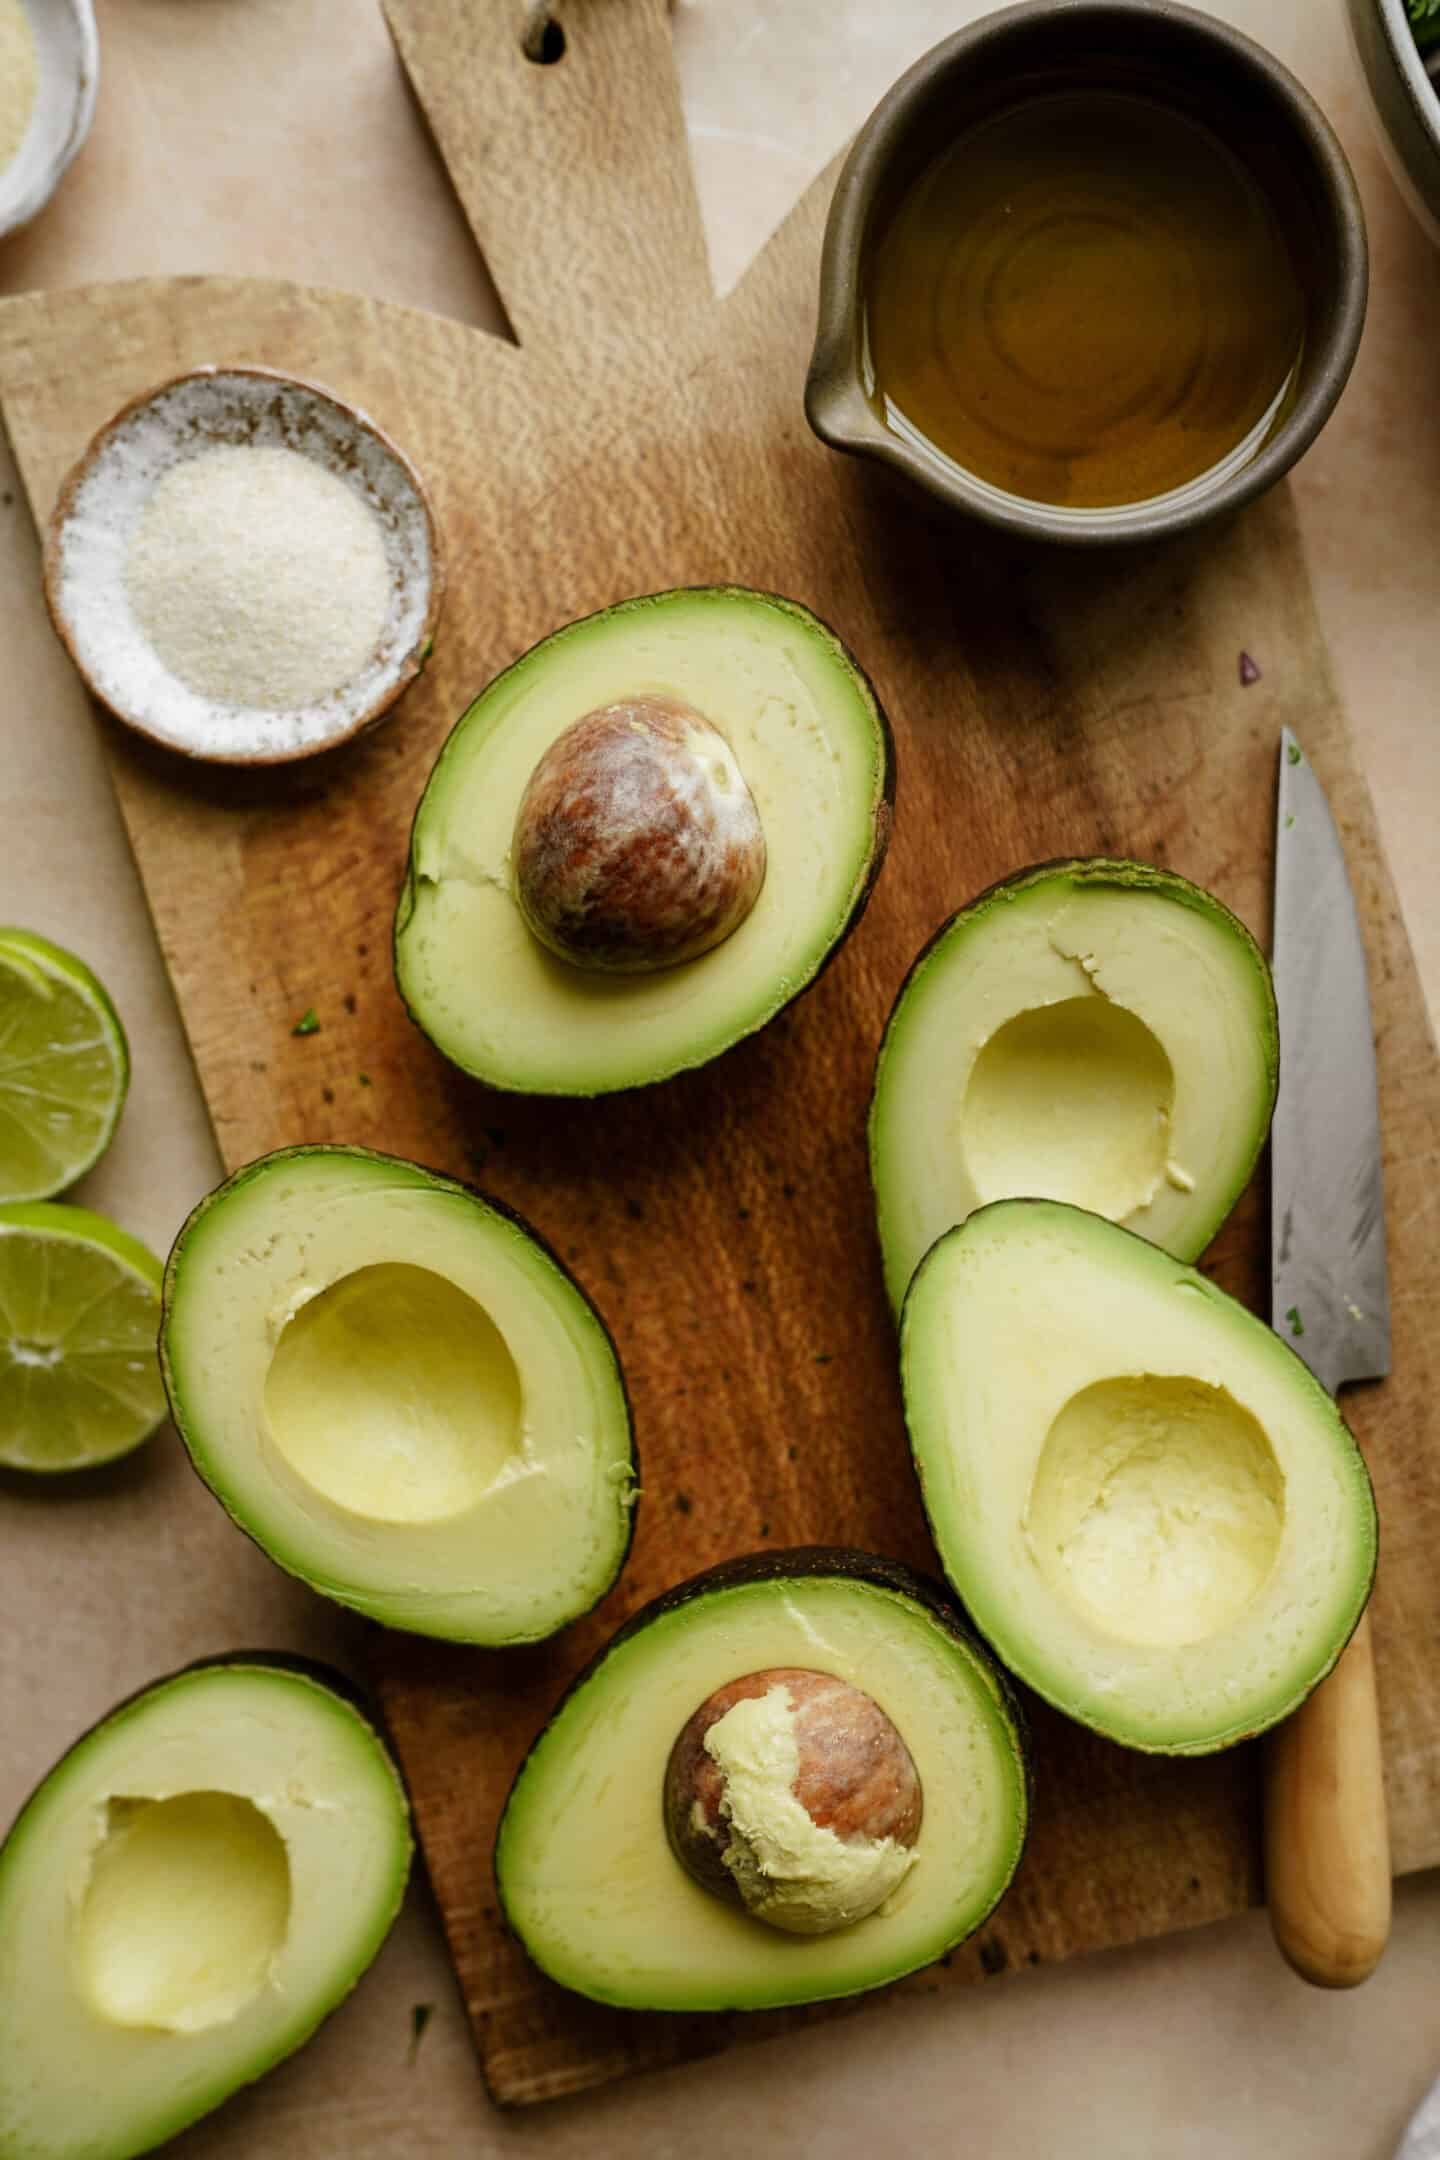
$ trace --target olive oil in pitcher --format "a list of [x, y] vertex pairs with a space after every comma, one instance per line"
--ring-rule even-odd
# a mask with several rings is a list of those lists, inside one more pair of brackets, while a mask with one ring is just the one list
[[888, 425], [1007, 495], [1078, 509], [1134, 505], [1221, 477], [1253, 456], [1288, 407], [1306, 332], [1305, 292], [1275, 204], [1239, 154], [1189, 114], [1144, 94], [1079, 87], [1048, 90], [977, 121], [919, 173], [872, 246], [865, 276], [865, 325], [876, 400]]

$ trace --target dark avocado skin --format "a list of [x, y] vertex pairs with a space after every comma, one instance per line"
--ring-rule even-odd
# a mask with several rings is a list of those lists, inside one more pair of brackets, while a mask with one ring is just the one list
[[608, 1325], [583, 1286], [550, 1244], [521, 1213], [503, 1201], [442, 1172], [382, 1152], [352, 1145], [299, 1144], [266, 1154], [243, 1166], [198, 1202], [180, 1228], [167, 1260], [162, 1288], [161, 1315], [157, 1346], [161, 1375], [172, 1418], [193, 1468], [228, 1516], [273, 1565], [283, 1567], [216, 1490], [189, 1447], [172, 1377], [168, 1348], [168, 1322], [176, 1272], [188, 1240], [212, 1206], [260, 1174], [284, 1162], [318, 1156], [333, 1159], [337, 1156], [419, 1172], [431, 1186], [451, 1193], [506, 1220], [524, 1232], [589, 1308], [608, 1346], [619, 1381], [630, 1439], [629, 1449], [634, 1497], [627, 1511], [626, 1533], [613, 1576], [583, 1613], [577, 1612], [567, 1626], [582, 1618], [607, 1596], [629, 1560], [641, 1494], [641, 1467], [634, 1435], [633, 1409], [620, 1355]]
[[[1027, 1822], [1033, 1808], [1033, 1783], [1027, 1722], [1019, 1699], [990, 1650], [963, 1617], [952, 1596], [937, 1581], [891, 1559], [854, 1549], [812, 1545], [744, 1555], [716, 1564], [655, 1597], [629, 1618], [569, 1683], [519, 1765], [497, 1827], [496, 1855], [512, 1797], [531, 1755], [572, 1698], [606, 1662], [612, 1652], [660, 1618], [710, 1594], [766, 1582], [842, 1578], [898, 1594], [921, 1606], [933, 1621], [962, 1645], [991, 1687], [1013, 1734], [1014, 1755], [1021, 1774]], [[496, 1869], [493, 1874], [500, 1908], [517, 1939], [507, 1904], [504, 1886]], [[657, 1836], [665, 1836], [663, 1821], [657, 1816]], [[726, 2013], [717, 2011], [687, 2014], [718, 2016]]]
[[[900, 1317], [900, 1332], [903, 1343], [906, 1314], [915, 1286], [937, 1252], [952, 1240], [963, 1235], [968, 1224], [978, 1222], [993, 1206], [1013, 1210], [1020, 1208], [1052, 1208], [1056, 1203], [1030, 1198], [1018, 1197], [991, 1202], [973, 1211], [966, 1221], [942, 1233], [927, 1251], [915, 1269]], [[1134, 1753], [1192, 1757], [1218, 1752], [1254, 1738], [1271, 1727], [1267, 1724], [1229, 1734], [1204, 1746], [1157, 1748], [1132, 1740], [1120, 1741], [1112, 1734], [1094, 1727], [1101, 1737]], [[1368, 1606], [1378, 1570], [1379, 1535], [1379, 1514], [1376, 1508], [1376, 1552], [1366, 1589], [1366, 1599], [1350, 1628], [1336, 1646], [1333, 1656], [1307, 1689], [1282, 1714], [1288, 1717], [1324, 1679], [1338, 1662]], [[923, 1465], [911, 1439], [910, 1453], [927, 1527], [938, 1554], [941, 1550], [938, 1526], [932, 1509]], [[1201, 1278], [1206, 1291], [1217, 1301], [1245, 1314], [1247, 1319], [1256, 1320], [1258, 1316], [1207, 1278]], [[1110, 1230], [1148, 1247], [1148, 1242], [1138, 1233], [1087, 1210], [1073, 1209], [1073, 1213], [1089, 1215]], [[1308, 1383], [1313, 1383], [1313, 1376], [1296, 1349], [1277, 1333], [1274, 1339], [1300, 1367]], [[1373, 1501], [1374, 1487], [1363, 1452], [1351, 1431], [1350, 1436]], [[1075, 1714], [1072, 1708], [1052, 1695], [1043, 1695], [1044, 1699], [1061, 1714], [1074, 1719]], [[993, 1660], [999, 1657], [976, 1631], [974, 1637], [984, 1644], [988, 1656]], [[1197, 1277], [1199, 1270], [1189, 1263], [1174, 1262]], [[955, 1589], [952, 1594], [965, 1611], [959, 1591]], [[1038, 1695], [1044, 1693], [1030, 1680], [1029, 1684]]]
[[[868, 868], [846, 921], [812, 973], [760, 1027], [766, 1026], [823, 976], [862, 918], [884, 863], [893, 830], [897, 784], [897, 759], [892, 727], [871, 677], [839, 634], [804, 603], [771, 591], [732, 585], [677, 587], [620, 601], [557, 628], [522, 653], [480, 690], [456, 721], [436, 757], [416, 805], [407, 844], [406, 867], [392, 927], [391, 954], [396, 991], [411, 1023], [430, 1041], [425, 1025], [404, 995], [399, 964], [398, 941], [414, 912], [414, 835], [431, 786], [475, 703], [547, 643], [608, 615], [689, 594], [719, 593], [766, 603], [790, 613], [801, 613], [824, 633], [862, 687], [874, 717], [882, 748], [881, 784], [873, 815]], [[522, 1092], [486, 1078], [484, 1084], [499, 1093]], [[610, 1093], [632, 1095], [653, 1081]], [[759, 1028], [737, 1035], [727, 1048], [733, 1048]], [[665, 1076], [672, 1079], [690, 1067]]]

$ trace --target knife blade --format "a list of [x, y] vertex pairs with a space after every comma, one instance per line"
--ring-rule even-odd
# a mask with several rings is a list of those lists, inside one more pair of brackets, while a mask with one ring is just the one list
[[[1323, 790], [1292, 731], [1282, 730], [1276, 830], [1273, 963], [1281, 1047], [1280, 1085], [1272, 1130], [1271, 1322], [1332, 1394], [1346, 1381], [1384, 1376], [1390, 1369], [1390, 1328], [1376, 1060], [1363, 939], [1340, 839]], [[1267, 1897], [1276, 1944], [1301, 1977], [1328, 1988], [1356, 1985], [1370, 1975], [1383, 1952], [1390, 1925], [1391, 1879], [1374, 1665], [1367, 1612], [1333, 1672], [1265, 1744], [1264, 1832]]]
[[1346, 1381], [1383, 1376], [1390, 1370], [1390, 1326], [1376, 1065], [1365, 952], [1341, 842], [1323, 790], [1292, 731], [1282, 730], [1276, 837], [1273, 963], [1281, 1046], [1279, 1090], [1272, 1128], [1272, 1322], [1332, 1394]]

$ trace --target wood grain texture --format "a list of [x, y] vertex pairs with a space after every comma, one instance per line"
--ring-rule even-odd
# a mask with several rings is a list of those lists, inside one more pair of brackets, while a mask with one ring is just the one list
[[1266, 1897], [1276, 1942], [1295, 1971], [1316, 1986], [1350, 1988], [1369, 1978], [1385, 1949], [1391, 1922], [1391, 1870], [1371, 1626], [1367, 1612], [1331, 1676], [1264, 1743], [1264, 1840]]
[[[1334, 690], [1285, 491], [1191, 543], [1102, 561], [1028, 553], [932, 520], [884, 476], [828, 455], [808, 435], [800, 409], [826, 189], [812, 191], [726, 304], [693, 302], [673, 335], [632, 315], [578, 355], [590, 296], [637, 278], [632, 237], [586, 215], [570, 112], [557, 142], [538, 102], [497, 118], [494, 143], [524, 146], [525, 188], [498, 149], [461, 184], [524, 339], [522, 349], [372, 301], [272, 285], [188, 281], [63, 292], [0, 305], [0, 396], [33, 506], [42, 520], [90, 430], [145, 383], [199, 361], [255, 359], [327, 381], [389, 428], [431, 483], [452, 573], [434, 661], [388, 723], [352, 749], [290, 775], [199, 774], [106, 729], [117, 786], [227, 1166], [283, 1142], [334, 1139], [385, 1147], [468, 1177], [526, 1211], [575, 1268], [613, 1327], [633, 1393], [645, 1488], [631, 1565], [601, 1612], [554, 1644], [505, 1656], [377, 1636], [376, 1663], [491, 2092], [506, 2103], [536, 2100], [765, 2034], [818, 2013], [728, 2019], [639, 2017], [593, 2009], [540, 1980], [497, 1923], [488, 1855], [508, 1780], [564, 1682], [618, 1621], [655, 1592], [714, 1560], [771, 1542], [844, 1541], [933, 1568], [908, 1461], [865, 1168], [864, 1116], [874, 1055], [890, 1001], [921, 941], [958, 902], [1027, 860], [1101, 849], [1160, 860], [1209, 886], [1266, 936], [1276, 741], [1283, 721], [1300, 733], [1341, 821], [1367, 931], [1376, 1008], [1393, 1256], [1395, 1378], [1350, 1399], [1375, 1470], [1385, 1539], [1374, 1623], [1397, 1868], [1440, 1861], [1440, 1697], [1432, 1555], [1440, 1531], [1433, 1199], [1440, 1167], [1440, 1085], [1425, 1009]], [[896, 839], [867, 916], [821, 983], [776, 1024], [711, 1067], [654, 1091], [574, 1105], [492, 1096], [448, 1069], [406, 1022], [390, 982], [389, 931], [411, 814], [435, 750], [471, 694], [529, 643], [579, 612], [670, 583], [723, 579], [780, 588], [830, 619], [872, 672], [897, 732], [900, 775]], [[1035, 1832], [1019, 1880], [983, 1936], [910, 1987], [948, 1985], [1221, 1916], [1260, 1895], [1258, 1792], [1252, 1751], [1182, 1765], [1123, 1754], [1037, 1707]], [[505, 66], [517, 19], [499, 0], [392, 0], [392, 19], [448, 156], [464, 157], [465, 107], [444, 104], [455, 82]], [[567, 11], [569, 67], [592, 36], [627, 53], [621, 76], [598, 56], [593, 77], [624, 109], [589, 116], [592, 136], [675, 99], [663, 21], [647, 0]], [[1259, 1303], [1265, 1283], [1263, 1204], [1252, 1190], [1209, 1258], [1225, 1285]], [[651, 169], [657, 220], [689, 228], [687, 171]], [[536, 192], [560, 233], [521, 306]], [[559, 72], [524, 65], [504, 97], [524, 101]], [[1262, 681], [1240, 688], [1240, 649], [1260, 659]], [[292, 1023], [313, 1004], [321, 1032], [297, 1040]]]

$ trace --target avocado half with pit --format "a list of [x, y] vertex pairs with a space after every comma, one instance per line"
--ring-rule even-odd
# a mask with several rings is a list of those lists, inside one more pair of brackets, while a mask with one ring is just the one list
[[11, 2160], [128, 2160], [174, 2135], [298, 2048], [349, 1993], [383, 1943], [403, 1897], [412, 1853], [408, 1808], [400, 1777], [385, 1746], [338, 1676], [261, 1654], [198, 1665], [157, 1682], [123, 1704], [72, 1746], [33, 1794], [0, 1847], [0, 2150]]
[[1011, 1881], [1025, 1841], [1029, 1789], [1021, 1730], [1006, 1684], [940, 1592], [895, 1564], [852, 1552], [814, 1548], [748, 1557], [711, 1569], [655, 1601], [626, 1624], [564, 1697], [518, 1773], [498, 1830], [495, 1875], [506, 1918], [536, 1964], [561, 1984], [609, 2005], [662, 2010], [756, 2009], [850, 1995], [890, 1982], [941, 1957], [983, 1923]]
[[[448, 1060], [495, 1088], [526, 1093], [589, 1096], [657, 1081], [706, 1062], [765, 1024], [812, 982], [861, 914], [889, 840], [894, 786], [893, 742], [869, 680], [837, 636], [798, 602], [736, 587], [704, 587], [627, 600], [551, 634], [495, 679], [461, 718], [443, 748], [418, 806], [395, 927], [395, 977], [410, 1015]], [[747, 792], [758, 820], [763, 878], [738, 924], [697, 955], [666, 965], [666, 951], [686, 953], [683, 940], [642, 956], [584, 951], [585, 914], [600, 903], [578, 872], [605, 857], [613, 902], [653, 916], [666, 896], [704, 922], [741, 849], [730, 819], [735, 800]], [[557, 839], [570, 850], [569, 919], [581, 965], [544, 942], [517, 891], [517, 823], [542, 761], [560, 757], [569, 730], [610, 717], [610, 771], [582, 765], [548, 791], [532, 854], [559, 880]], [[670, 719], [707, 750], [695, 758], [678, 742], [668, 768], [651, 760], [642, 779], [619, 771], [613, 754]], [[695, 804], [712, 820], [714, 847], [702, 861], [706, 830]]]
[[1197, 1271], [1099, 1216], [1058, 1203], [1018, 1200], [990, 1204], [936, 1242], [915, 1276], [903, 1309], [901, 1360], [907, 1422], [928, 1516], [945, 1572], [974, 1622], [1009, 1669], [1062, 1712], [1132, 1749], [1179, 1754], [1206, 1753], [1256, 1734], [1287, 1716], [1333, 1665], [1363, 1613], [1377, 1556], [1377, 1516], [1365, 1463], [1333, 1400], [1282, 1338]]
[[521, 1219], [451, 1180], [404, 1161], [350, 1147], [295, 1147], [258, 1159], [199, 1204], [178, 1235], [166, 1272], [159, 1355], [173, 1417], [196, 1468], [236, 1521], [279, 1565], [331, 1598], [389, 1626], [480, 1645], [541, 1640], [589, 1609], [613, 1584], [629, 1545], [635, 1489], [630, 1417], [620, 1366], [604, 1324], [575, 1281]]
[[1049, 863], [1019, 871], [950, 917], [916, 960], [898, 996], [881, 1045], [870, 1116], [870, 1157], [887, 1286], [897, 1312], [915, 1268], [934, 1239], [984, 1203], [1019, 1196], [1059, 1199], [1121, 1222], [1185, 1261], [1198, 1257], [1228, 1215], [1251, 1175], [1269, 1129], [1278, 1077], [1278, 1022], [1269, 968], [1251, 933], [1222, 903], [1173, 872], [1140, 864], [1100, 858]]

